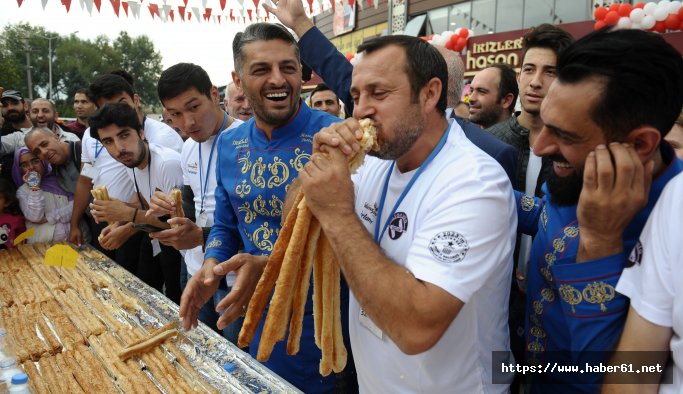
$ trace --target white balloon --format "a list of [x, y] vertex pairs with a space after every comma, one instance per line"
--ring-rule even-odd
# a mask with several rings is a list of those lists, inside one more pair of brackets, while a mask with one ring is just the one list
[[657, 4], [653, 2], [647, 2], [643, 8], [643, 9], [646, 15], [653, 15], [654, 12], [657, 7]]
[[634, 22], [631, 25], [631, 29], [643, 30], [642, 26], [638, 23]]
[[632, 22], [637, 23], [641, 23], [645, 15], [645, 11], [643, 9], [637, 8], [633, 8], [630, 14], [630, 18]]
[[632, 23], [629, 17], [622, 17], [618, 20], [617, 24], [617, 28], [620, 29], [630, 29], [632, 24]]
[[671, 14], [678, 13], [679, 10], [681, 6], [682, 2], [677, 0], [671, 2], [668, 7], [668, 13]]
[[656, 21], [662, 21], [666, 19], [668, 15], [668, 5], [663, 5], [665, 6], [658, 6], [655, 10], [653, 15]]
[[475, 33], [473, 30], [469, 29], [468, 28], [469, 35], [468, 33], [468, 38], [471, 37], [472, 37], [476, 34]]
[[643, 29], [648, 30], [655, 26], [656, 21], [653, 15], [646, 15], [641, 22], [641, 25]]

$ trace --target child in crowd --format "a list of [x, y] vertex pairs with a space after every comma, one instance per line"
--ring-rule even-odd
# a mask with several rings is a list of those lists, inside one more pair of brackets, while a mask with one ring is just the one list
[[14, 165], [12, 171], [13, 180], [18, 187], [16, 195], [25, 218], [27, 228], [35, 228], [35, 234], [28, 239], [28, 243], [63, 241], [68, 237], [73, 206], [73, 195], [63, 190], [59, 185], [56, 177], [49, 163], [41, 160], [27, 148], [23, 147], [15, 152]]
[[16, 196], [16, 190], [13, 184], [6, 179], [0, 178], [0, 249], [12, 248], [14, 245], [14, 238], [25, 231], [25, 226], [24, 219], [20, 211]]

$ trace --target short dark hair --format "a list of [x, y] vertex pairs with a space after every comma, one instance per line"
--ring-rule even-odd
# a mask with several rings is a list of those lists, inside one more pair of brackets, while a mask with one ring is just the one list
[[126, 80], [131, 86], [134, 90], [135, 82], [135, 77], [131, 74], [125, 70], [121, 69], [116, 69], [118, 70], [113, 70], [109, 72], [109, 74], [116, 75], [120, 76]]
[[410, 82], [413, 102], [417, 101], [419, 97], [419, 92], [432, 78], [436, 77], [441, 81], [442, 85], [441, 93], [437, 105], [438, 110], [444, 112], [447, 106], [448, 75], [447, 66], [443, 56], [430, 44], [419, 38], [403, 35], [393, 35], [373, 38], [359, 45], [357, 52], [362, 53], [364, 52], [368, 54], [391, 45], [395, 45], [404, 49], [406, 57], [406, 72]]
[[604, 28], [587, 35], [565, 49], [558, 58], [558, 79], [560, 83], [576, 84], [593, 78], [604, 83], [602, 94], [589, 113], [590, 118], [603, 129], [606, 137], [613, 140], [620, 140], [636, 128], [647, 125], [654, 127], [664, 136], [669, 132], [680, 113], [683, 105], [683, 60], [680, 53], [664, 40], [659, 34], [631, 29], [613, 31], [609, 28]]
[[282, 40], [290, 44], [295, 51], [295, 55], [300, 64], [300, 52], [296, 40], [290, 32], [283, 26], [279, 24], [265, 23], [256, 23], [250, 25], [242, 32], [237, 33], [232, 43], [234, 63], [234, 68], [237, 74], [241, 75], [243, 64], [244, 66], [244, 56], [243, 49], [245, 45], [258, 41]]
[[201, 93], [211, 99], [211, 89], [213, 85], [207, 72], [200, 66], [190, 63], [179, 63], [163, 71], [158, 82], [157, 90], [159, 98], [162, 103], [166, 100], [171, 99], [192, 88], [196, 88]]
[[135, 129], [139, 135], [142, 129], [142, 125], [139, 120], [137, 112], [126, 103], [116, 103], [112, 104], [106, 104], [95, 112], [89, 119], [90, 129], [92, 137], [99, 141], [101, 141], [99, 134], [99, 130], [113, 124], [120, 127], [129, 127]]
[[[9, 180], [5, 178], [0, 178], [0, 195], [4, 197], [6, 206], [4, 209], [4, 213], [7, 213], [15, 215], [22, 215], [18, 201], [16, 197], [16, 192], [17, 190], [14, 184]], [[0, 228], [4, 223], [0, 223]]]
[[332, 91], [335, 95], [336, 97], [336, 93], [326, 84], [324, 83], [320, 83], [311, 91], [310, 95], [311, 99], [315, 93], [323, 91]]
[[522, 43], [522, 65], [524, 62], [525, 56], [528, 50], [532, 48], [541, 48], [550, 49], [557, 56], [574, 41], [573, 36], [565, 30], [559, 27], [545, 23], [533, 28], [523, 36]]
[[492, 68], [497, 68], [500, 72], [500, 80], [498, 88], [499, 90], [498, 101], [500, 102], [506, 95], [511, 94], [513, 95], [512, 103], [508, 109], [510, 113], [514, 113], [519, 90], [516, 73], [514, 69], [510, 65], [503, 63], [495, 63], [490, 66]]
[[87, 97], [87, 92], [88, 92], [87, 88], [78, 88], [74, 93], [74, 97], [76, 93], [77, 94], [85, 94]]
[[89, 85], [87, 93], [88, 99], [97, 106], [97, 101], [101, 98], [108, 99], [120, 93], [127, 93], [132, 99], [134, 95], [134, 91], [132, 85], [123, 77], [119, 75], [109, 73], [109, 74], [100, 75]]

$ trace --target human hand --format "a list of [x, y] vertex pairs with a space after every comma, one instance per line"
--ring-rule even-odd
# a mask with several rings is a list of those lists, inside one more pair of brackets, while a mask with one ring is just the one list
[[161, 243], [165, 245], [170, 246], [177, 250], [187, 250], [203, 244], [203, 233], [202, 228], [198, 226], [188, 218], [180, 217], [172, 218], [167, 221], [172, 227], [169, 229], [149, 234], [152, 239], [157, 239]]
[[240, 253], [213, 268], [214, 275], [226, 275], [230, 272], [235, 272], [236, 276], [235, 282], [231, 290], [216, 306], [216, 311], [219, 312], [225, 311], [217, 321], [218, 328], [222, 329], [244, 314], [268, 261], [268, 256], [256, 256], [244, 253]]
[[171, 215], [176, 212], [175, 205], [175, 200], [168, 195], [162, 192], [157, 190], [153, 195], [149, 203], [149, 208], [146, 213], [146, 217], [159, 217], [167, 215]]
[[119, 221], [126, 222], [130, 221], [135, 210], [120, 200], [95, 200], [90, 205], [91, 212], [94, 218], [97, 223], [103, 222], [112, 223]]
[[302, 0], [274, 0], [276, 8], [269, 6], [268, 4], [262, 3], [264, 8], [269, 12], [275, 15], [282, 24], [293, 30], [300, 39], [308, 30], [314, 26], [311, 20], [306, 16]]
[[199, 311], [213, 295], [217, 290], [222, 277], [214, 274], [212, 268], [218, 264], [217, 259], [210, 258], [205, 260], [200, 270], [191, 277], [186, 286], [181, 297], [179, 315], [183, 321], [184, 330], [187, 331], [198, 326], [198, 315]]
[[354, 204], [354, 190], [348, 166], [347, 157], [339, 149], [330, 149], [328, 153], [314, 153], [299, 175], [308, 207], [324, 228], [329, 219], [334, 220], [340, 216], [355, 215]]
[[98, 239], [100, 244], [104, 249], [111, 250], [117, 249], [127, 241], [133, 233], [131, 226], [127, 224], [123, 225], [119, 225], [118, 223], [112, 223], [103, 229]]
[[623, 252], [623, 232], [635, 215], [646, 205], [652, 180], [653, 162], [642, 163], [635, 150], [630, 144], [612, 143], [608, 147], [601, 145], [588, 155], [584, 169], [584, 181], [577, 208], [577, 217], [581, 234], [577, 258], [577, 262], [587, 261]]
[[70, 228], [68, 238], [68, 242], [80, 247], [82, 244], [83, 240], [82, 233], [77, 222], [75, 226], [72, 222]]
[[351, 155], [361, 150], [361, 147], [358, 141], [362, 138], [363, 133], [357, 120], [353, 118], [349, 118], [344, 121], [332, 124], [322, 129], [314, 135], [313, 142], [313, 152], [325, 152], [332, 148], [339, 148], [347, 155]]

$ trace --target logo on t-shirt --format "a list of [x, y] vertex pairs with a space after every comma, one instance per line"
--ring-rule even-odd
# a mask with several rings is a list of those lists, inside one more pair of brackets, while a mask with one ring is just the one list
[[188, 173], [197, 175], [196, 174], [198, 173], [198, 163], [196, 162], [190, 162], [192, 163], [188, 163], [187, 168], [188, 169]]
[[643, 246], [640, 240], [639, 240], [634, 247], [631, 252], [629, 256], [628, 261], [626, 264], [626, 268], [631, 267], [635, 265], [636, 264], [640, 265], [641, 263], [643, 252]]
[[408, 219], [406, 214], [402, 212], [398, 212], [394, 214], [394, 215], [388, 228], [389, 237], [393, 240], [400, 238], [403, 233], [407, 230], [408, 224]]
[[450, 263], [457, 263], [463, 260], [469, 248], [467, 240], [460, 233], [453, 231], [445, 231], [438, 234], [431, 239], [429, 245], [429, 249], [433, 256], [441, 262]]

